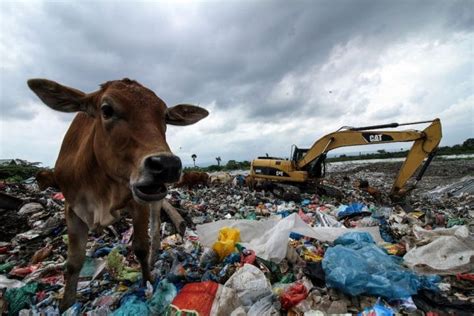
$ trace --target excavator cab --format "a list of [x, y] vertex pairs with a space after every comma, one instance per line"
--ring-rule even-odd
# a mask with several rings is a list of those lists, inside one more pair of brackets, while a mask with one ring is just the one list
[[[325, 164], [325, 160], [327, 156], [326, 153], [323, 153], [317, 158], [302, 169], [307, 172], [310, 178], [323, 178], [325, 175], [326, 168]], [[307, 154], [310, 148], [298, 148], [295, 144], [292, 147], [292, 162], [296, 164], [300, 160]]]

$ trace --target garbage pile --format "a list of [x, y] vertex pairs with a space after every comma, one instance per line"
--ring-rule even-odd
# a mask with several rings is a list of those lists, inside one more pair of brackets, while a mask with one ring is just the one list
[[[371, 186], [373, 181], [338, 177], [328, 179], [326, 184], [338, 186], [337, 196], [303, 193], [297, 201], [284, 201], [268, 192], [249, 191], [242, 181], [220, 182], [209, 187], [200, 186], [192, 189], [184, 187], [171, 189], [167, 198], [186, 220], [187, 228], [182, 236], [170, 221], [163, 221], [161, 228], [161, 249], [153, 268], [155, 283], [142, 285], [140, 267], [131, 249], [132, 227], [130, 218], [126, 217], [98, 233], [90, 234], [84, 266], [80, 274], [77, 301], [64, 315], [313, 315], [340, 314], [379, 315], [440, 315], [444, 314], [471, 315], [474, 311], [474, 242], [472, 237], [474, 209], [471, 180], [465, 179], [452, 188], [441, 188], [415, 196], [401, 204], [394, 204], [379, 190]], [[40, 192], [34, 185], [3, 184], [0, 188], [2, 194], [22, 200], [17, 209], [0, 196], [1, 239], [0, 244], [0, 313], [10, 315], [59, 315], [58, 304], [63, 294], [65, 262], [68, 243], [63, 211], [64, 199], [61, 193], [49, 190]]]

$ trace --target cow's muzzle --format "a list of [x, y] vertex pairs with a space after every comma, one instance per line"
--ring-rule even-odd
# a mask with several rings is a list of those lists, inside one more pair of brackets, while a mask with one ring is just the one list
[[170, 183], [177, 182], [180, 177], [182, 166], [180, 158], [176, 156], [168, 154], [161, 155], [156, 155], [150, 156], [144, 159], [142, 165], [140, 178], [135, 182], [131, 184], [133, 195], [141, 201], [148, 202], [157, 201], [163, 199], [167, 193], [166, 183]]

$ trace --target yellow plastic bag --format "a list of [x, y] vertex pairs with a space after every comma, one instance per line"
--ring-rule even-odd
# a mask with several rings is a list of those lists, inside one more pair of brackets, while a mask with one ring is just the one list
[[240, 230], [235, 228], [223, 227], [219, 232], [218, 241], [214, 244], [212, 248], [219, 256], [221, 260], [230, 254], [235, 251], [235, 244], [240, 241]]

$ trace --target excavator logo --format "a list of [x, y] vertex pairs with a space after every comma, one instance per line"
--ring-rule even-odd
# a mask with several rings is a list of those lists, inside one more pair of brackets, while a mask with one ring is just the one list
[[362, 135], [364, 138], [368, 143], [377, 142], [393, 141], [393, 137], [389, 135], [385, 134], [375, 133], [362, 133]]

